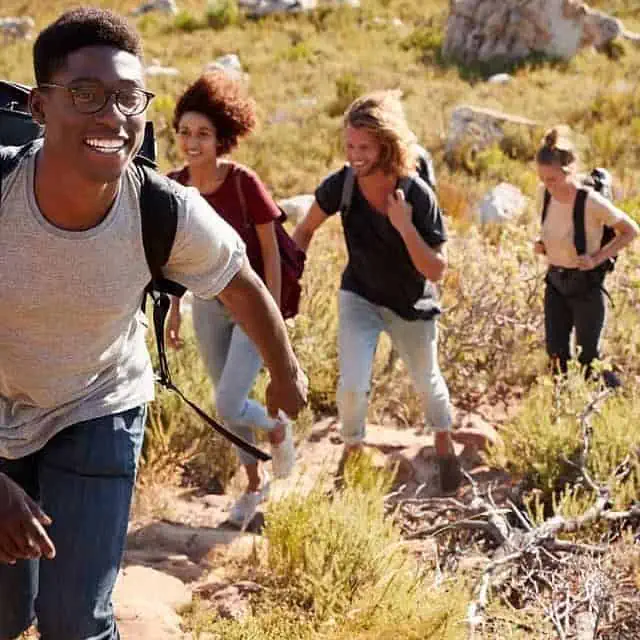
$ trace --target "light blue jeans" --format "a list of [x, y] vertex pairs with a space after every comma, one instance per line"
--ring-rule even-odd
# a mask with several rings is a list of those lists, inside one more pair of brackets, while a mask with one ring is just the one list
[[349, 291], [339, 290], [339, 355], [340, 377], [337, 395], [337, 402], [342, 424], [342, 432], [345, 443], [354, 444], [363, 441], [365, 437], [365, 426], [373, 361], [380, 333], [386, 331], [407, 367], [415, 387], [422, 400], [428, 424], [436, 431], [446, 431], [450, 429], [452, 421], [449, 393], [437, 362], [437, 332], [435, 320], [406, 320], [387, 308], [376, 305]]
[[[255, 443], [254, 428], [270, 431], [277, 427], [277, 421], [269, 416], [264, 406], [257, 402], [248, 398], [249, 393], [262, 366], [262, 359], [254, 344], [217, 299], [204, 300], [194, 296], [192, 311], [194, 329], [200, 352], [214, 386], [216, 407], [219, 415], [227, 427], [250, 443]], [[254, 464], [258, 461], [250, 454], [236, 447], [240, 462], [244, 465]]]

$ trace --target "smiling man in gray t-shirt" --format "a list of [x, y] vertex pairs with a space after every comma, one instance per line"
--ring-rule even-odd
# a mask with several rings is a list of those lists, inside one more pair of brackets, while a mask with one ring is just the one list
[[[36, 619], [43, 640], [115, 640], [118, 636], [111, 605], [111, 593], [123, 551], [132, 490], [144, 426], [145, 405], [153, 396], [153, 377], [144, 338], [146, 320], [139, 308], [150, 276], [142, 241], [140, 209], [140, 183], [130, 165], [142, 141], [146, 107], [152, 95], [144, 90], [140, 37], [124, 19], [108, 11], [84, 8], [67, 12], [40, 34], [33, 49], [37, 87], [30, 98], [33, 117], [45, 127], [45, 137], [3, 181], [0, 205], [0, 528], [0, 639], [17, 637]], [[267, 394], [269, 410], [295, 416], [306, 399], [306, 380], [293, 353], [278, 308], [246, 261], [244, 246], [234, 230], [219, 218], [195, 189], [177, 187], [178, 231], [164, 274], [204, 298], [217, 297], [228, 307], [260, 350], [272, 378]]]

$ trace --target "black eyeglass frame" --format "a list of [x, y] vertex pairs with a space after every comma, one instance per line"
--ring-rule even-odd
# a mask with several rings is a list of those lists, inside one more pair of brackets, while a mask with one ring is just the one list
[[[104, 101], [100, 106], [94, 109], [88, 110], [78, 107], [75, 95], [77, 91], [85, 90], [87, 87], [74, 87], [53, 83], [40, 83], [37, 88], [57, 88], [64, 89], [69, 93], [74, 108], [80, 113], [87, 115], [95, 114], [102, 110], [112, 97], [115, 96], [115, 103], [119, 111], [126, 116], [134, 116], [142, 114], [148, 107], [155, 94], [139, 87], [135, 87], [124, 89], [108, 90], [103, 87], [99, 87], [104, 93]], [[132, 112], [123, 108], [120, 99], [120, 94], [125, 92], [135, 92], [144, 96], [141, 108]]]

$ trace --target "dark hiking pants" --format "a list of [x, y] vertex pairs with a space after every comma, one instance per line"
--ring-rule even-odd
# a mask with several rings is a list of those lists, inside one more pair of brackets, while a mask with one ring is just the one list
[[578, 360], [586, 369], [588, 375], [591, 362], [599, 357], [599, 344], [602, 331], [604, 327], [606, 311], [603, 284], [604, 275], [600, 270], [586, 271], [550, 267], [546, 277], [546, 287], [544, 303], [546, 344], [547, 352], [553, 363], [563, 374], [567, 369], [567, 363], [571, 356], [570, 349], [570, 339], [572, 328], [576, 333], [576, 344], [580, 350]]

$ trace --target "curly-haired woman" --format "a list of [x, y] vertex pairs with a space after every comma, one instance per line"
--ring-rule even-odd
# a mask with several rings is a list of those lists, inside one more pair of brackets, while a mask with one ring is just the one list
[[[261, 275], [276, 302], [280, 302], [281, 284], [281, 265], [274, 223], [281, 215], [279, 209], [256, 174], [247, 168], [223, 157], [237, 146], [239, 139], [253, 131], [256, 122], [254, 102], [246, 95], [241, 85], [222, 70], [214, 70], [203, 75], [182, 94], [176, 105], [173, 122], [180, 149], [187, 163], [183, 168], [170, 174], [172, 178], [185, 185], [196, 187], [219, 215], [235, 228], [246, 244], [248, 258], [254, 270]], [[276, 477], [285, 477], [290, 474], [295, 457], [290, 423], [283, 414], [276, 417], [269, 416], [264, 406], [248, 397], [262, 364], [258, 350], [218, 299], [207, 300], [193, 297], [193, 324], [200, 351], [216, 391], [216, 405], [218, 413], [229, 428], [249, 442], [254, 442], [254, 428], [266, 431], [272, 448], [273, 472]], [[259, 503], [266, 498], [269, 487], [268, 473], [258, 467], [258, 460], [238, 448], [239, 459], [246, 471], [248, 483], [245, 493], [231, 507], [230, 520], [240, 526], [252, 518]], [[174, 299], [168, 320], [167, 339], [172, 346], [180, 347], [180, 300]]]

